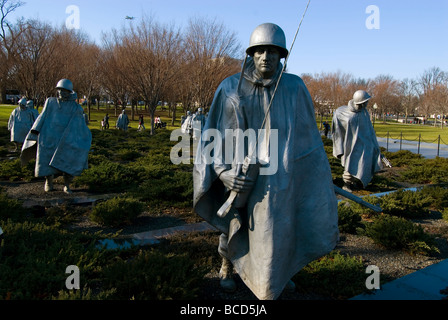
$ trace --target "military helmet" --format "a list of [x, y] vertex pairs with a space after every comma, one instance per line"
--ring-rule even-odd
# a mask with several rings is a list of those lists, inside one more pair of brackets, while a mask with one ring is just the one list
[[369, 100], [371, 97], [366, 91], [362, 90], [359, 90], [354, 93], [353, 98], [355, 104], [361, 104]]
[[57, 89], [63, 89], [67, 90], [71, 92], [73, 92], [73, 84], [70, 80], [66, 79], [62, 79], [57, 83], [56, 88]]
[[286, 38], [284, 33], [282, 29], [278, 25], [271, 23], [265, 23], [256, 27], [252, 33], [250, 39], [249, 47], [246, 49], [246, 53], [251, 56], [253, 56], [254, 50], [255, 47], [268, 45], [277, 47], [280, 52], [280, 58], [284, 58], [288, 55], [288, 51], [286, 48]]
[[18, 101], [19, 105], [26, 106], [27, 102], [28, 101], [24, 98], [22, 98]]
[[33, 108], [34, 107], [34, 103], [33, 100], [28, 100], [26, 103], [27, 107]]

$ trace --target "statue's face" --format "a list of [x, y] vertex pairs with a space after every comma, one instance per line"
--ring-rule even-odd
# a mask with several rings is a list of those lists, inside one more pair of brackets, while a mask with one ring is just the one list
[[254, 51], [253, 58], [256, 70], [264, 79], [272, 78], [275, 74], [277, 70], [280, 59], [280, 52], [276, 47], [272, 46], [257, 46]]
[[362, 110], [362, 109], [367, 107], [368, 103], [368, 101], [365, 102], [361, 104], [356, 104], [357, 109], [358, 111]]
[[70, 98], [71, 92], [67, 90], [63, 89], [59, 89], [57, 90], [58, 96], [58, 98], [62, 100], [68, 100]]

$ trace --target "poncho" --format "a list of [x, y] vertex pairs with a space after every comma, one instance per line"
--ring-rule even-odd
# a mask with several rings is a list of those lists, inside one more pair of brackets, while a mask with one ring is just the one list
[[116, 126], [117, 128], [122, 130], [127, 131], [128, 127], [130, 122], [128, 117], [127, 114], [123, 113], [119, 115], [116, 122]]
[[[280, 71], [273, 80], [260, 80], [255, 76], [253, 60], [249, 59], [242, 81], [240, 95], [237, 91], [240, 74], [229, 77], [222, 82], [216, 91], [203, 132], [193, 170], [194, 188], [194, 211], [222, 232], [228, 235], [228, 257], [243, 281], [259, 299], [275, 299], [280, 295], [288, 281], [308, 263], [330, 252], [335, 246], [338, 240], [338, 229], [337, 204], [329, 164], [315, 120], [312, 100], [302, 79], [297, 76], [285, 73], [281, 80], [266, 123], [266, 129], [278, 131], [278, 151], [259, 155], [266, 160], [277, 158], [278, 167], [274, 174], [259, 175], [245, 207], [241, 210], [233, 210], [223, 218], [218, 217], [217, 212], [228, 196], [229, 192], [218, 177], [221, 172], [232, 168], [235, 164], [226, 164], [224, 159], [207, 164], [206, 146], [211, 143], [204, 138], [208, 129], [217, 129], [224, 139], [226, 129], [260, 129], [261, 125]], [[267, 144], [276, 144], [275, 139], [267, 140]]]
[[373, 177], [376, 172], [382, 169], [381, 154], [374, 129], [370, 119], [369, 114], [365, 108], [357, 110], [352, 99], [349, 104], [338, 108], [334, 113], [332, 123], [333, 155], [341, 160], [341, 164], [347, 172], [361, 181], [365, 188]]
[[23, 108], [23, 109], [19, 106], [13, 110], [10, 116], [8, 123], [8, 131], [9, 129], [11, 134], [10, 137], [10, 141], [13, 142], [23, 143], [25, 139], [35, 120], [31, 109], [27, 108]]
[[186, 134], [190, 134], [193, 129], [193, 117], [192, 115], [188, 115], [183, 123], [182, 122], [181, 129], [182, 133]]
[[[34, 123], [22, 149], [22, 164], [36, 156], [35, 175], [37, 177], [47, 176], [63, 172], [73, 176], [77, 176], [81, 174], [83, 170], [88, 168], [88, 155], [90, 148], [92, 139], [92, 135], [84, 120], [82, 107], [73, 100], [65, 101], [59, 100], [55, 98], [48, 98], [41, 113]], [[34, 131], [39, 132], [37, 139], [37, 150], [34, 154], [32, 150], [36, 147]]]

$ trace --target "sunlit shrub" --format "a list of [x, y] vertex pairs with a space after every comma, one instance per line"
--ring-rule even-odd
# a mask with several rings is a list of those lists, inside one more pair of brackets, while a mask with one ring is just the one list
[[439, 252], [433, 237], [425, 232], [421, 226], [414, 223], [403, 218], [384, 214], [379, 216], [371, 223], [366, 224], [365, 234], [372, 238], [374, 242], [379, 244], [387, 248], [392, 249], [404, 250], [412, 254], [417, 254], [430, 255]]
[[137, 200], [130, 198], [117, 197], [112, 199], [101, 202], [94, 206], [91, 212], [90, 217], [91, 220], [102, 225], [113, 226], [118, 226], [131, 223], [133, 219], [134, 219], [141, 214], [144, 208], [144, 204]]

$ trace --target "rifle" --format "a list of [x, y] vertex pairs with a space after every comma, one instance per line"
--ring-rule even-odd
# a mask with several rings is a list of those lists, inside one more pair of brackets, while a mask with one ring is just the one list
[[[217, 214], [221, 218], [226, 216], [230, 210], [232, 206], [236, 208], [241, 208], [245, 206], [246, 202], [251, 190], [243, 192], [237, 192], [232, 190], [228, 198], [218, 211]], [[255, 158], [251, 158], [250, 156], [246, 156], [244, 160], [243, 164], [237, 164], [236, 176], [242, 174], [254, 180], [258, 174], [259, 170], [260, 164], [259, 162], [252, 163], [250, 162], [254, 162]]]
[[372, 204], [365, 201], [349, 192], [342, 189], [335, 185], [334, 186], [335, 193], [336, 193], [346, 198], [364, 206], [378, 213], [380, 213], [382, 212], [382, 208], [378, 206]]
[[392, 168], [392, 164], [391, 163], [385, 156], [381, 154], [381, 159], [382, 161], [387, 167]]

